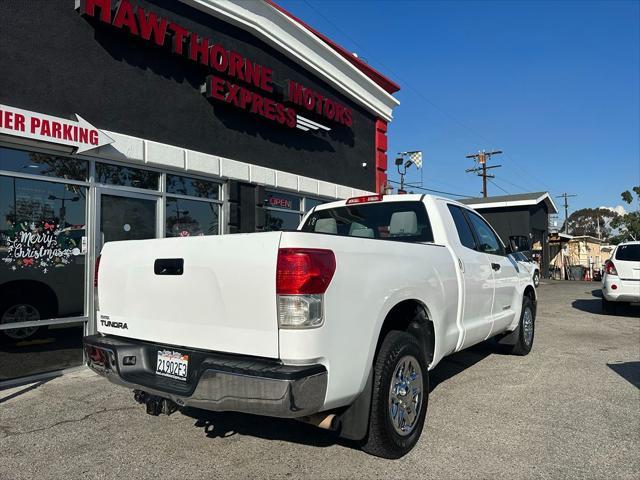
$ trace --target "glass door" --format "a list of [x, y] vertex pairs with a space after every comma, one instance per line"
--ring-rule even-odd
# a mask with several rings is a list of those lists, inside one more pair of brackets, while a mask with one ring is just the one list
[[99, 189], [98, 193], [97, 212], [97, 234], [96, 245], [98, 254], [106, 242], [112, 241], [150, 239], [158, 237], [159, 233], [158, 221], [159, 197], [153, 195], [149, 195], [103, 189]]

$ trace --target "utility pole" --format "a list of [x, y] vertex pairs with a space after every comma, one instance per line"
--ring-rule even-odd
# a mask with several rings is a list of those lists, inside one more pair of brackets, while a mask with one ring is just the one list
[[564, 227], [565, 234], [568, 234], [568, 206], [569, 208], [568, 202], [568, 198], [578, 196], [575, 194], [570, 194], [564, 193], [560, 195], [555, 196], [558, 198], [564, 198], [564, 202], [565, 222], [565, 229]]
[[487, 163], [492, 155], [495, 155], [503, 153], [501, 150], [497, 150], [489, 152], [485, 152], [484, 150], [476, 154], [472, 154], [466, 155], [466, 158], [472, 158], [482, 167], [475, 167], [470, 169], [466, 169], [465, 172], [482, 172], [477, 174], [483, 178], [483, 187], [482, 191], [483, 197], [487, 198], [487, 178], [495, 178], [495, 175], [487, 174], [487, 170], [501, 167], [502, 165], [487, 166]]

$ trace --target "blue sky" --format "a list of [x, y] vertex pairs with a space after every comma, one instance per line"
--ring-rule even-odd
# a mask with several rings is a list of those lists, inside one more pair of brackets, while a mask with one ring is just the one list
[[[504, 166], [495, 170], [495, 184], [489, 183], [489, 195], [546, 190], [555, 195], [566, 192], [579, 195], [570, 201], [570, 211], [578, 208], [621, 205], [620, 192], [640, 183], [640, 1], [579, 2], [469, 1], [355, 1], [279, 0], [281, 5], [400, 84], [403, 89], [395, 95], [401, 101], [389, 129], [390, 178], [398, 180], [392, 171], [395, 151], [423, 150], [425, 187], [472, 196], [480, 195], [481, 178], [463, 171], [473, 165], [464, 155], [483, 149], [502, 149], [506, 153], [491, 160]], [[420, 178], [414, 172], [409, 181]], [[555, 199], [559, 208], [562, 199]]]

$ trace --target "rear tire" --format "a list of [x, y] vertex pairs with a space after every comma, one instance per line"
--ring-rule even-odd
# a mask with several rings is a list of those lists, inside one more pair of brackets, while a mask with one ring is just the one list
[[518, 327], [518, 334], [516, 343], [511, 348], [511, 353], [515, 355], [524, 356], [528, 354], [531, 350], [533, 345], [535, 330], [535, 310], [531, 298], [527, 296], [524, 296], [522, 309]]
[[416, 338], [409, 333], [398, 331], [390, 331], [384, 339], [375, 360], [371, 409], [369, 420], [368, 435], [361, 449], [372, 455], [389, 459], [397, 459], [407, 454], [417, 443], [423, 429], [428, 402], [429, 385], [428, 380], [428, 365], [424, 352]]

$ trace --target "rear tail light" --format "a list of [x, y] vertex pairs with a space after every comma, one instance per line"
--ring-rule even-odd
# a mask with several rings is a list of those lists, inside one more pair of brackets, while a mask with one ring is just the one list
[[331, 250], [313, 249], [283, 248], [278, 253], [276, 286], [277, 294], [321, 294], [325, 292], [332, 278], [336, 268], [335, 256]]
[[365, 203], [382, 201], [383, 200], [383, 196], [382, 194], [378, 194], [376, 195], [362, 196], [350, 198], [346, 201], [346, 205]]
[[332, 251], [320, 249], [284, 248], [279, 250], [277, 263], [276, 286], [279, 328], [313, 328], [321, 326], [323, 322], [323, 305], [324, 295], [333, 277], [336, 267], [335, 256]]
[[609, 275], [615, 275], [617, 276], [618, 274], [616, 269], [615, 266], [611, 260], [607, 260], [605, 263], [605, 272]]
[[278, 311], [279, 328], [313, 328], [321, 326], [323, 322], [323, 295], [277, 295]]

